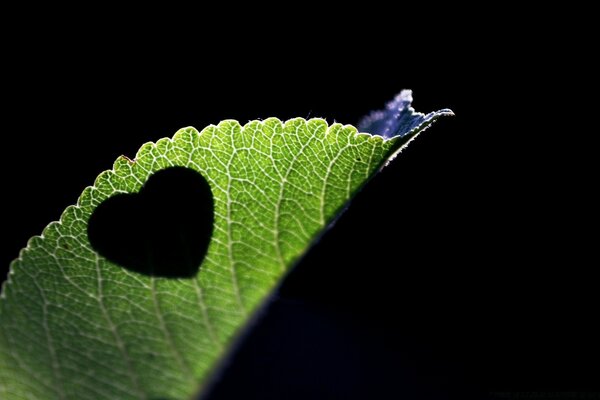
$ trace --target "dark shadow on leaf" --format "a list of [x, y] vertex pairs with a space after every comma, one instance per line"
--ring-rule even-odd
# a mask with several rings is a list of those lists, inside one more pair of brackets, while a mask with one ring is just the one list
[[120, 194], [110, 197], [97, 207], [90, 218], [88, 226], [88, 237], [94, 249], [109, 260], [129, 270], [148, 275], [171, 278], [188, 278], [196, 275], [207, 250], [213, 232], [214, 211], [213, 196], [209, 185], [203, 176], [191, 169], [180, 167], [173, 167], [159, 171], [152, 175], [138, 194]]

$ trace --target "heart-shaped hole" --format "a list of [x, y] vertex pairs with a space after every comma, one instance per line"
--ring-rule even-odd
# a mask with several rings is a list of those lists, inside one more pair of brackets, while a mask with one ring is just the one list
[[204, 177], [192, 169], [180, 167], [174, 167], [159, 171], [152, 175], [137, 194], [118, 194], [107, 199], [96, 208], [90, 218], [88, 226], [88, 238], [93, 248], [100, 254], [109, 260], [123, 267], [136, 272], [159, 277], [182, 278], [195, 276], [206, 253], [212, 235], [214, 218], [214, 207], [211, 189]]

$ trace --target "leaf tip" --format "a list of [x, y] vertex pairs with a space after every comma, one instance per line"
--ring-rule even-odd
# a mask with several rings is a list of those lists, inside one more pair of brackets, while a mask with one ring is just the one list
[[454, 116], [456, 115], [452, 110], [448, 108], [444, 108], [434, 113], [437, 114], [439, 116]]
[[449, 109], [444, 109], [426, 114], [416, 112], [412, 105], [413, 97], [411, 89], [404, 89], [389, 102], [388, 102], [383, 110], [374, 111], [362, 118], [358, 125], [360, 131], [380, 136], [386, 139], [405, 136], [416, 131], [432, 122], [441, 116], [453, 116], [454, 112]]

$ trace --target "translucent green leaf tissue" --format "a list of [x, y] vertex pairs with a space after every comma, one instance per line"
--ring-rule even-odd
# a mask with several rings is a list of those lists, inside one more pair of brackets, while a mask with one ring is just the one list
[[[40, 236], [33, 237], [15, 260], [0, 299], [0, 399], [187, 399], [200, 392], [218, 361], [226, 355], [233, 340], [287, 272], [361, 188], [380, 169], [439, 116], [452, 114], [448, 109], [424, 115], [410, 108], [411, 92], [403, 91], [385, 110], [371, 114], [360, 124], [361, 132], [351, 125], [329, 124], [323, 119], [293, 119], [283, 122], [275, 118], [241, 124], [230, 119], [198, 131], [192, 127], [179, 130], [173, 138], [143, 145], [134, 160], [122, 157], [83, 192], [76, 205], [67, 208], [58, 222], [51, 223]], [[87, 223], [97, 207], [115, 195], [138, 192], [153, 174], [170, 167], [184, 167], [196, 171], [207, 181], [213, 196], [214, 220], [208, 247], [197, 272], [188, 276], [172, 278], [129, 270], [101, 255], [89, 242]], [[143, 234], [128, 225], [127, 235]]]

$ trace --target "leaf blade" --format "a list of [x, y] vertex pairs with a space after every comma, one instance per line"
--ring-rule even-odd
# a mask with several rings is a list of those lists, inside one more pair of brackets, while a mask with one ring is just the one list
[[[116, 160], [113, 170], [100, 174], [93, 187], [85, 189], [76, 206], [68, 207], [60, 221], [49, 225], [41, 237], [34, 237], [11, 267], [10, 282], [5, 285], [0, 302], [0, 393], [3, 398], [188, 398], [207, 377], [212, 367], [225, 353], [236, 334], [281, 278], [369, 178], [420, 131], [420, 127], [388, 139], [359, 133], [352, 126], [330, 125], [320, 119], [305, 120], [298, 118], [284, 122], [271, 118], [264, 121], [251, 121], [243, 127], [235, 121], [227, 120], [198, 132], [192, 128], [180, 129], [173, 138], [142, 146], [134, 162], [123, 157]], [[101, 257], [91, 247], [85, 235], [86, 222], [98, 204], [117, 193], [136, 193], [153, 173], [173, 165], [191, 168], [204, 175], [213, 190], [215, 206], [214, 234], [200, 272], [194, 279], [167, 280], [131, 273]]]

